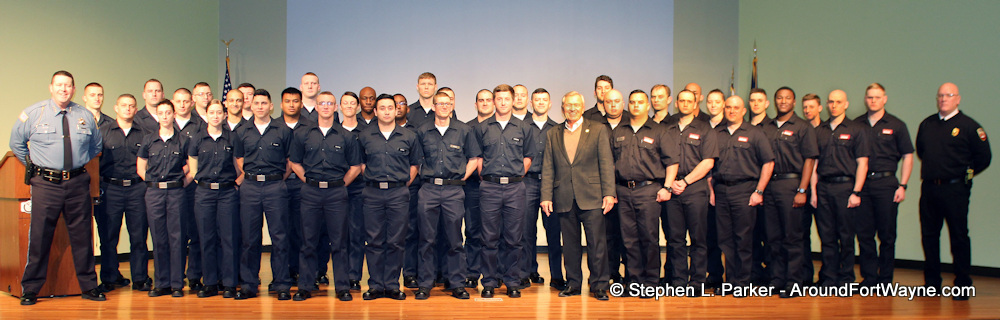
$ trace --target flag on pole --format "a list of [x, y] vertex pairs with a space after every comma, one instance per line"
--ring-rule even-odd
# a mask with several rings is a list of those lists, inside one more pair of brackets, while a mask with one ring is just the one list
[[232, 90], [232, 85], [230, 75], [230, 63], [229, 50], [229, 46], [232, 41], [230, 38], [229, 42], [222, 41], [226, 46], [226, 59], [225, 57], [226, 64], [226, 68], [223, 86], [222, 95], [222, 100], [226, 99], [226, 97], [229, 91]]
[[753, 54], [754, 54], [752, 64], [752, 70], [751, 89], [757, 88], [757, 81], [758, 77], [757, 66], [758, 59], [757, 58], [757, 54], [756, 41], [754, 41]]
[[735, 91], [734, 82], [735, 68], [733, 68], [731, 72], [730, 85], [729, 92], [729, 96], [733, 96], [736, 94]]

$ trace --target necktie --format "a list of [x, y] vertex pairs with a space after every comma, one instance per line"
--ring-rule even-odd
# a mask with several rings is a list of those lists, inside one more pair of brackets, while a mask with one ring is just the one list
[[72, 149], [69, 120], [68, 117], [68, 110], [62, 111], [63, 115], [62, 128], [63, 133], [64, 163], [64, 170], [73, 170]]

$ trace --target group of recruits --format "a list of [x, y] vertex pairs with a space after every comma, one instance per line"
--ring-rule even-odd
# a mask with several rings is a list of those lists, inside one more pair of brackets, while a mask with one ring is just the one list
[[[898, 203], [904, 200], [915, 152], [905, 123], [885, 111], [886, 88], [875, 82], [865, 89], [866, 115], [846, 120], [847, 94], [839, 89], [828, 94], [829, 120], [820, 121], [821, 101], [814, 93], [802, 97], [804, 120], [795, 114], [796, 92], [785, 86], [774, 92], [777, 117], [769, 118], [767, 92], [755, 87], [749, 95], [749, 117], [743, 99], [713, 89], [705, 98], [707, 112], [701, 112], [701, 88], [692, 82], [676, 95], [676, 114], [670, 115], [671, 88], [661, 84], [623, 96], [605, 74], [595, 79], [595, 107], [583, 112], [584, 96], [574, 91], [562, 96], [563, 125], [549, 119], [550, 93], [504, 84], [475, 94], [477, 117], [463, 124], [454, 117], [455, 93], [426, 72], [417, 77], [418, 102], [408, 105], [402, 94], [377, 96], [371, 87], [337, 96], [320, 88], [318, 75], [306, 72], [298, 89], [289, 87], [280, 94], [281, 117], [273, 118], [271, 93], [245, 83], [216, 101], [207, 82], [175, 90], [171, 100], [164, 99], [162, 83], [152, 78], [143, 85], [144, 110], [136, 110], [137, 98], [123, 93], [115, 102], [116, 119], [101, 113], [104, 89], [96, 82], [84, 86], [84, 108], [71, 101], [76, 86], [71, 74], [60, 70], [51, 79], [52, 98], [25, 109], [12, 129], [11, 148], [21, 161], [35, 164], [29, 259], [24, 272], [22, 304], [34, 304], [45, 277], [52, 228], [61, 211], [65, 213], [83, 298], [105, 300], [103, 293], [131, 283], [118, 272], [116, 249], [123, 216], [130, 236], [132, 289], [182, 298], [185, 282], [198, 297], [255, 298], [258, 294], [263, 222], [266, 218], [271, 241], [272, 289], [279, 300], [304, 301], [328, 281], [326, 269], [331, 257], [336, 298], [348, 302], [360, 287], [363, 259], [368, 258], [369, 282], [363, 299], [405, 299], [398, 278], [420, 299], [427, 299], [435, 284], [462, 300], [482, 281], [481, 297], [490, 298], [501, 285], [515, 299], [522, 288], [545, 281], [537, 271], [536, 222], [540, 214], [547, 238], [551, 284], [564, 297], [582, 294], [581, 224], [586, 231], [590, 293], [599, 300], [608, 300], [609, 282], [680, 286], [718, 289], [724, 281], [736, 286], [761, 285], [783, 288], [799, 285], [837, 286], [854, 281], [854, 238], [859, 241], [862, 285], [892, 282]], [[941, 286], [938, 236], [947, 220], [955, 261], [956, 285], [971, 285], [967, 211], [972, 177], [990, 165], [991, 153], [984, 129], [958, 110], [958, 87], [948, 82], [938, 89], [938, 112], [921, 123], [916, 150], [924, 162], [920, 220], [926, 258], [925, 285]], [[575, 183], [600, 184], [597, 194], [570, 191], [569, 205], [553, 183], [553, 150], [574, 163], [581, 124], [613, 155], [613, 182], [595, 172]], [[102, 251], [101, 285], [97, 285], [89, 224], [89, 178], [81, 167], [100, 152], [101, 195], [94, 210]], [[809, 236], [813, 216], [822, 242], [822, 267], [814, 283]], [[153, 238], [155, 281], [147, 275], [146, 230]], [[661, 264], [658, 240], [661, 226], [667, 241], [666, 261]], [[780, 297], [794, 297], [793, 290], [784, 290]], [[565, 144], [565, 149], [553, 148], [552, 140]]]

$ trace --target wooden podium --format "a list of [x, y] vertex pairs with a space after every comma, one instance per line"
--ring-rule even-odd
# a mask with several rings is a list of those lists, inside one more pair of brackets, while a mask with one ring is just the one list
[[[17, 297], [22, 295], [21, 281], [27, 257], [31, 214], [22, 209], [30, 209], [31, 187], [24, 184], [25, 167], [9, 150], [0, 161], [0, 290]], [[49, 259], [48, 272], [45, 284], [38, 293], [38, 297], [73, 295], [81, 293], [74, 266], [68, 233], [64, 219], [60, 216], [55, 230]], [[96, 157], [85, 166], [91, 178], [91, 195], [96, 198], [99, 194], [99, 165]]]

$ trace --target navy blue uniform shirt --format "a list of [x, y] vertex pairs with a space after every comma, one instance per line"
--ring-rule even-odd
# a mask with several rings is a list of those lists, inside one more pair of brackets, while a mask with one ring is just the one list
[[481, 149], [470, 126], [456, 120], [451, 120], [443, 136], [432, 120], [423, 124], [417, 133], [424, 156], [420, 173], [421, 178], [439, 178], [453, 180], [459, 180], [465, 177], [468, 160], [481, 156]]
[[175, 131], [172, 137], [165, 141], [159, 136], [157, 132], [150, 133], [145, 136], [142, 144], [136, 156], [147, 160], [146, 178], [145, 182], [162, 182], [181, 181], [184, 176], [184, 172], [183, 167], [187, 164], [189, 139]]
[[119, 125], [117, 121], [111, 121], [100, 128], [101, 134], [104, 140], [102, 154], [100, 160], [100, 175], [103, 177], [134, 180], [139, 178], [137, 171], [136, 162], [139, 149], [143, 142], [146, 132], [139, 128], [134, 122], [127, 135]]
[[237, 175], [236, 168], [234, 162], [238, 154], [243, 155], [243, 146], [237, 133], [222, 128], [221, 133], [218, 139], [212, 138], [208, 133], [207, 129], [198, 132], [190, 142], [188, 152], [189, 156], [197, 159], [198, 165], [197, 172], [194, 178], [200, 182], [219, 183], [236, 181]]
[[241, 139], [244, 155], [236, 154], [236, 158], [242, 156], [244, 160], [244, 172], [248, 175], [269, 175], [284, 174], [287, 169], [287, 161], [292, 135], [292, 131], [281, 120], [271, 119], [262, 135], [253, 120], [249, 120], [237, 133]]
[[395, 125], [387, 140], [377, 124], [373, 124], [357, 136], [362, 150], [363, 161], [366, 165], [364, 173], [364, 178], [369, 181], [386, 182], [408, 182], [410, 178], [410, 166], [419, 166], [422, 156], [419, 143], [416, 134], [411, 130]]
[[291, 162], [301, 164], [305, 172], [305, 177], [321, 181], [332, 181], [343, 180], [350, 167], [361, 164], [360, 148], [356, 136], [338, 125], [334, 124], [324, 136], [321, 128], [315, 126], [294, 132], [289, 158]]

